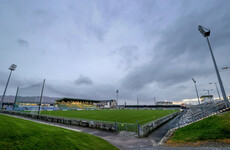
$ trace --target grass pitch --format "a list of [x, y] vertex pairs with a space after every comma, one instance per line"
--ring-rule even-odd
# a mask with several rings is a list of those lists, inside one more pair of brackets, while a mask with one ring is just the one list
[[229, 141], [230, 144], [230, 112], [227, 112], [220, 115], [218, 115], [212, 116], [200, 121], [179, 129], [175, 131], [173, 136], [170, 140], [169, 143], [177, 143], [190, 142], [194, 142], [208, 140], [220, 140]]
[[179, 110], [83, 110], [81, 111], [43, 111], [42, 114], [50, 115], [67, 117], [72, 118], [78, 118], [95, 120], [108, 121], [114, 122], [129, 123], [137, 123], [138, 120], [138, 124], [144, 124], [153, 120], [155, 120], [167, 115], [171, 114]]
[[117, 149], [106, 141], [93, 135], [73, 131], [57, 127], [55, 127], [34, 122], [17, 118], [7, 116], [3, 115], [0, 115], [0, 150], [19, 149], [26, 149], [31, 150], [29, 149], [38, 150], [46, 149], [53, 150], [61, 150], [66, 149], [70, 150], [83, 149]]

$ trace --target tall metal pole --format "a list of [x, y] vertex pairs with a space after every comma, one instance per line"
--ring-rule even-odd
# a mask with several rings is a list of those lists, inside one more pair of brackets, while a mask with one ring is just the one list
[[216, 88], [219, 98], [220, 101], [221, 99], [220, 95], [216, 82], [215, 83]]
[[12, 71], [11, 69], [10, 74], [8, 78], [4, 92], [2, 97], [0, 106], [2, 110], [3, 105], [3, 102], [5, 95], [8, 85], [13, 69]]
[[19, 87], [17, 87], [16, 95], [15, 98], [13, 106], [13, 111], [15, 109], [16, 101], [19, 89]]
[[200, 101], [197, 88], [196, 83], [195, 81], [194, 85], [195, 83], [195, 87], [198, 100], [199, 105], [200, 105]]
[[[208, 90], [207, 88], [208, 95], [210, 96], [209, 88]], [[211, 102], [211, 98], [209, 96], [210, 103]]]
[[40, 114], [41, 109], [41, 105], [43, 94], [44, 87], [45, 83], [45, 79], [44, 79], [42, 88], [41, 93], [39, 105], [38, 114]]
[[210, 51], [213, 61], [217, 76], [220, 87], [224, 100], [226, 104], [226, 107], [229, 107], [230, 106], [229, 103], [228, 99], [227, 99], [223, 84], [220, 76], [218, 68], [216, 63], [215, 58], [213, 54], [211, 46], [207, 35], [206, 37], [209, 47]]
[[117, 98], [117, 109], [118, 107], [118, 96], [119, 90], [116, 91], [117, 96], [116, 94]]
[[192, 79], [194, 83], [197, 96], [199, 105], [200, 105], [200, 101], [198, 92], [196, 84], [196, 82], [192, 77]]

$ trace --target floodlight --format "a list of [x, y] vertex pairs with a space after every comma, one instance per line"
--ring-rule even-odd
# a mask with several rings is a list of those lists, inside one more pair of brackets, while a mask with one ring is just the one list
[[194, 78], [193, 77], [192, 79], [195, 84], [196, 82]]
[[230, 67], [224, 67], [221, 69], [228, 69]]
[[204, 37], [210, 36], [210, 30], [200, 25], [199, 24], [198, 29]]
[[0, 104], [0, 108], [1, 110], [3, 106], [3, 102], [5, 95], [8, 85], [8, 83], [9, 83], [12, 72], [13, 71], [16, 69], [17, 65], [13, 64], [9, 67], [9, 69], [10, 71], [11, 69], [10, 74], [8, 78], [4, 92], [2, 96], [2, 98]]
[[211, 46], [209, 41], [208, 36], [210, 36], [210, 30], [200, 25], [199, 24], [198, 29], [201, 33], [207, 40], [211, 55], [214, 65], [214, 66], [217, 76], [220, 87], [224, 100], [226, 103], [226, 107], [229, 107], [230, 105], [230, 104], [226, 95], [225, 91], [221, 78], [216, 62]]
[[9, 70], [14, 71], [16, 69], [17, 65], [13, 64], [9, 67]]

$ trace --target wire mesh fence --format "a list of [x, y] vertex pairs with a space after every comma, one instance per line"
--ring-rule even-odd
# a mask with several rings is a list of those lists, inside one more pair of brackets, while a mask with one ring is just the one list
[[225, 101], [209, 101], [211, 102], [204, 103], [200, 105], [191, 106], [187, 109], [185, 110], [173, 120], [170, 124], [170, 129], [176, 128], [182, 126], [196, 121], [211, 115], [212, 114], [217, 113], [219, 110], [227, 108], [226, 105]]
[[139, 124], [128, 123], [124, 123], [116, 122], [115, 125], [116, 130], [119, 131], [135, 132], [139, 132], [138, 131]]

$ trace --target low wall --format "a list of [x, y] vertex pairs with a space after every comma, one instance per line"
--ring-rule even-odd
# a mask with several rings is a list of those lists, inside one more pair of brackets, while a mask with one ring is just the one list
[[[36, 119], [53, 122], [66, 124], [80, 126], [84, 127], [88, 127], [98, 129], [110, 131], [118, 131], [118, 122], [112, 123], [108, 122], [96, 121], [89, 120], [79, 119], [68, 118], [55, 116], [34, 114], [22, 112], [14, 111], [9, 111], [1, 110], [0, 112], [13, 115], [17, 115], [31, 118]], [[152, 131], [180, 113], [181, 112], [177, 112], [175, 113], [174, 113], [159, 119], [148, 123], [141, 126], [142, 125], [137, 125], [138, 131], [138, 136], [141, 137], [145, 137], [149, 135]], [[122, 124], [123, 126], [123, 123], [119, 123]]]
[[138, 135], [141, 137], [145, 137], [149, 135], [154, 130], [158, 127], [160, 126], [171, 119], [179, 114], [180, 113], [178, 110], [178, 112], [171, 114], [162, 118], [160, 118], [156, 120], [143, 125], [139, 127], [139, 131]]
[[47, 121], [53, 122], [66, 124], [79, 126], [86, 127], [95, 128], [105, 130], [111, 131], [115, 131], [115, 124], [113, 123], [109, 123], [97, 121], [84, 120], [80, 120], [68, 118], [54, 116], [42, 115], [28, 113], [13, 111], [8, 111], [2, 110], [0, 112], [13, 115], [17, 115], [31, 118], [38, 119], [42, 120]]

